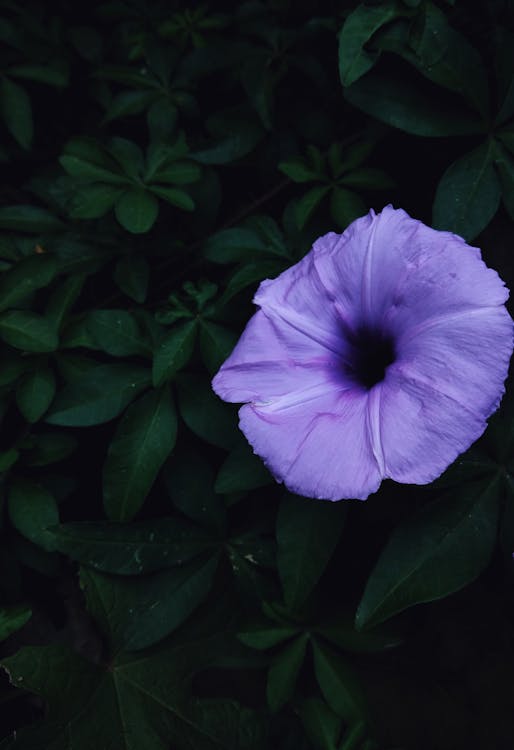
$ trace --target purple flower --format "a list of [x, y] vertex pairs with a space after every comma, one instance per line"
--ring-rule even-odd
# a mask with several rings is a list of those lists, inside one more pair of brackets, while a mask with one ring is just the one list
[[297, 494], [324, 499], [367, 498], [386, 477], [405, 483], [424, 484], [432, 481], [485, 431], [487, 418], [499, 407], [513, 345], [513, 324], [504, 306], [509, 293], [495, 271], [485, 267], [478, 249], [467, 245], [459, 236], [431, 229], [388, 205], [378, 216], [373, 211], [352, 223], [341, 236], [331, 232], [317, 240], [309, 254], [274, 280], [263, 280], [253, 300], [260, 308], [249, 322], [236, 347], [213, 380], [214, 391], [227, 402], [245, 402], [239, 413], [242, 432], [276, 478]]

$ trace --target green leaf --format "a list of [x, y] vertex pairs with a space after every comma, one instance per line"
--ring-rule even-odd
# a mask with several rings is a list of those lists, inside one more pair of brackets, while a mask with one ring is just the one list
[[260, 125], [254, 120], [229, 111], [218, 113], [210, 117], [207, 124], [217, 141], [212, 146], [190, 155], [197, 161], [203, 164], [218, 165], [230, 163], [239, 159], [253, 151], [257, 144], [263, 137], [264, 131]]
[[386, 651], [397, 647], [402, 644], [404, 638], [392, 629], [383, 628], [365, 632], [355, 630], [354, 616], [343, 612], [313, 628], [315, 633], [344, 651], [352, 653], [376, 653]]
[[89, 370], [67, 385], [57, 394], [51, 410], [45, 420], [50, 423], [63, 426], [90, 426], [104, 423], [118, 416], [123, 410], [139, 393], [150, 385], [150, 373], [146, 368], [125, 364], [107, 364], [97, 366]]
[[451, 27], [445, 14], [433, 2], [427, 2], [416, 19], [423, 22], [414, 24], [409, 37], [409, 46], [414, 49], [414, 54], [407, 49], [403, 51], [403, 56], [418, 68], [421, 73], [439, 86], [443, 86], [465, 97], [471, 106], [487, 119], [489, 106], [489, 94], [486, 70], [478, 53], [464, 36]]
[[74, 382], [82, 378], [85, 374], [98, 368], [99, 364], [97, 360], [82, 354], [68, 354], [60, 353], [54, 358], [58, 367], [59, 372], [67, 384]]
[[159, 185], [152, 185], [149, 189], [153, 193], [177, 208], [188, 211], [193, 211], [195, 208], [195, 203], [189, 194], [184, 191], [177, 188], [167, 187]]
[[84, 313], [84, 315], [72, 316], [67, 322], [62, 331], [60, 343], [62, 349], [73, 349], [77, 348], [96, 349], [101, 350], [100, 345], [91, 333], [88, 324], [88, 317], [94, 313], [94, 311]]
[[180, 375], [177, 379], [179, 391], [179, 406], [181, 415], [188, 427], [197, 435], [208, 442], [225, 449], [230, 449], [236, 438], [237, 419], [234, 410], [215, 396], [207, 380], [197, 375], [189, 374], [185, 376]]
[[121, 225], [128, 231], [135, 234], [139, 234], [148, 232], [154, 224], [157, 218], [159, 211], [158, 201], [148, 191], [132, 189], [125, 192], [116, 200], [115, 207], [115, 215]]
[[248, 263], [237, 269], [231, 276], [228, 281], [224, 292], [218, 301], [219, 308], [223, 307], [237, 294], [251, 286], [256, 284], [267, 278], [273, 278], [283, 271], [286, 265], [283, 260], [279, 261], [275, 259], [265, 258], [258, 261]]
[[238, 640], [249, 647], [259, 650], [268, 650], [291, 639], [299, 633], [299, 629], [292, 627], [276, 627], [272, 628], [263, 628], [245, 631], [237, 633]]
[[0, 314], [0, 336], [5, 342], [18, 349], [29, 352], [42, 353], [54, 351], [58, 345], [58, 336], [54, 326], [48, 319], [38, 314], [22, 310], [11, 310]]
[[348, 728], [344, 735], [340, 750], [353, 750], [361, 746], [367, 750], [376, 750], [376, 742], [370, 738], [366, 739], [366, 736], [368, 732], [365, 722], [361, 721], [362, 722], [357, 722]]
[[0, 473], [4, 473], [9, 471], [17, 462], [20, 456], [20, 452], [15, 449], [8, 449], [10, 450], [0, 452]]
[[[16, 306], [36, 290], [46, 287], [53, 281], [58, 269], [57, 261], [53, 255], [41, 254], [25, 258], [19, 261], [8, 270], [0, 274], [0, 312]], [[0, 226], [2, 222], [2, 212], [0, 208]]]
[[200, 324], [200, 351], [204, 362], [210, 373], [214, 374], [228, 357], [232, 351], [238, 339], [237, 334], [225, 327], [207, 320], [201, 319]]
[[295, 209], [298, 228], [302, 230], [317, 207], [325, 196], [330, 190], [329, 186], [320, 185], [312, 188], [297, 201]]
[[[0, 207], [0, 228], [10, 231], [17, 232], [33, 233], [37, 234], [62, 230], [64, 225], [61, 220], [49, 211], [39, 207], [21, 204], [5, 206]], [[55, 260], [53, 256], [43, 254], [19, 261], [21, 264], [26, 263], [30, 260], [35, 261], [41, 261], [41, 267], [45, 261], [50, 267], [51, 262], [55, 264]], [[33, 273], [28, 265], [27, 271], [30, 276]]]
[[126, 185], [128, 180], [125, 176], [120, 174], [105, 167], [99, 166], [72, 154], [64, 154], [59, 158], [59, 162], [63, 168], [70, 176], [86, 181], [106, 183], [119, 186]]
[[160, 641], [184, 622], [208, 594], [217, 565], [217, 558], [196, 559], [182, 566], [139, 577], [115, 577], [82, 569], [81, 580], [88, 602], [88, 608], [105, 628], [115, 648], [130, 651], [146, 648]]
[[52, 369], [48, 366], [46, 362], [37, 362], [32, 370], [28, 372], [23, 376], [16, 389], [16, 401], [19, 409], [22, 414], [29, 423], [34, 423], [38, 421], [48, 409], [54, 397], [56, 388], [55, 377]]
[[[263, 713], [244, 707], [231, 700], [212, 700], [196, 701], [194, 714], [200, 725], [205, 727], [204, 732], [216, 737], [216, 748], [226, 750], [263, 750], [270, 747], [267, 729], [267, 720]], [[195, 750], [200, 745], [193, 743]]]
[[497, 168], [500, 181], [503, 202], [510, 217], [514, 218], [514, 160], [510, 152], [498, 142], [496, 144], [496, 156], [495, 163]]
[[353, 188], [362, 189], [387, 189], [395, 187], [395, 183], [384, 170], [370, 167], [359, 167], [345, 174], [340, 180], [340, 184], [348, 185]]
[[203, 452], [190, 450], [185, 451], [178, 449], [163, 470], [163, 479], [169, 496], [175, 507], [187, 517], [223, 535], [226, 533], [226, 512], [222, 501], [214, 491], [214, 472], [209, 461]]
[[182, 132], [176, 141], [173, 145], [156, 141], [152, 141], [148, 148], [146, 158], [146, 169], [144, 177], [146, 182], [149, 183], [153, 181], [155, 176], [160, 170], [164, 170], [174, 162], [185, 157], [188, 153], [188, 147]]
[[307, 499], [292, 495], [287, 495], [280, 504], [277, 519], [277, 559], [279, 573], [283, 588], [286, 605], [293, 609], [300, 607], [305, 601], [320, 578], [336, 547], [344, 525], [346, 510], [344, 503], [321, 503], [315, 500]]
[[23, 459], [25, 464], [34, 467], [46, 466], [50, 464], [58, 462], [66, 458], [74, 452], [77, 446], [77, 441], [73, 436], [63, 433], [38, 433], [36, 441], [33, 447], [24, 454]]
[[59, 513], [55, 498], [45, 489], [32, 481], [17, 479], [11, 483], [8, 496], [8, 510], [10, 521], [20, 534], [42, 548], [48, 551], [54, 551], [54, 539], [52, 535], [47, 528], [59, 523]]
[[65, 152], [58, 160], [68, 174], [85, 182], [98, 182], [119, 185], [127, 185], [130, 181], [126, 176], [120, 173], [119, 165], [105, 150], [102, 145], [93, 139], [80, 137], [71, 139], [65, 146]]
[[224, 264], [249, 259], [247, 258], [267, 252], [267, 245], [254, 230], [246, 228], [231, 228], [216, 233], [207, 239], [204, 251], [205, 257], [214, 262]]
[[437, 600], [462, 588], [475, 579], [488, 564], [495, 545], [498, 515], [499, 479], [495, 478], [462, 487], [458, 494], [451, 493], [424, 507], [409, 520], [397, 527], [380, 556], [370, 576], [356, 615], [357, 629], [377, 624], [416, 604]]
[[[234, 534], [228, 539], [227, 548], [232, 556], [232, 552], [239, 558], [255, 569], [261, 567], [272, 569], [276, 569], [276, 546], [273, 538], [265, 533], [260, 527], [256, 528]], [[285, 612], [286, 621], [289, 622], [289, 613]], [[285, 621], [283, 617], [281, 621]], [[270, 616], [268, 612], [265, 613]]]
[[27, 63], [11, 66], [8, 72], [18, 78], [22, 78], [47, 84], [59, 88], [67, 86], [69, 79], [69, 72], [68, 65], [63, 61], [57, 60], [41, 65]]
[[147, 295], [150, 270], [148, 262], [145, 257], [139, 256], [128, 255], [119, 259], [116, 265], [114, 273], [114, 279], [119, 288], [128, 296], [140, 304], [144, 303]]
[[423, 87], [408, 80], [388, 78], [373, 72], [344, 90], [345, 97], [351, 104], [391, 126], [415, 135], [434, 137], [477, 134], [485, 131], [480, 117], [472, 112], [454, 105], [453, 101], [438, 100], [427, 94]]
[[255, 562], [254, 553], [257, 541], [254, 537], [253, 544], [242, 546], [230, 543], [226, 548], [228, 560], [231, 566], [237, 592], [242, 603], [248, 602], [253, 608], [257, 607], [265, 600], [275, 598], [279, 595], [275, 581], [270, 578], [269, 571], [263, 570], [261, 565]]
[[353, 672], [341, 656], [313, 638], [312, 645], [316, 678], [326, 701], [332, 710], [349, 725], [355, 725], [366, 721], [367, 715], [367, 706], [360, 686]]
[[358, 195], [351, 191], [344, 188], [337, 187], [332, 190], [330, 197], [330, 206], [331, 216], [340, 228], [344, 229], [353, 221], [366, 213], [366, 205], [362, 199]]
[[156, 170], [152, 173], [150, 178], [145, 177], [146, 181], [151, 181], [152, 187], [156, 187], [155, 183], [189, 184], [195, 182], [200, 178], [202, 171], [200, 167], [194, 161], [178, 160], [170, 163], [166, 163], [160, 168]]
[[141, 521], [128, 524], [117, 522], [82, 522], [62, 524], [53, 527], [50, 531], [55, 549], [85, 565], [99, 571], [123, 575], [133, 575], [150, 572], [186, 562], [212, 547], [212, 536], [203, 529], [181, 518], [161, 518], [154, 520]]
[[508, 131], [498, 131], [498, 137], [511, 154], [514, 154], [514, 132]]
[[361, 4], [347, 17], [339, 36], [339, 74], [343, 86], [348, 86], [356, 81], [374, 66], [378, 58], [378, 52], [370, 52], [365, 49], [365, 45], [369, 42], [371, 38], [380, 28], [400, 15], [399, 9], [396, 2], [384, 2], [377, 6], [368, 6]]
[[306, 164], [305, 160], [301, 158], [298, 158], [278, 163], [278, 169], [295, 182], [298, 183], [310, 182], [319, 180], [321, 175]]
[[491, 140], [454, 162], [445, 172], [438, 186], [433, 207], [433, 228], [447, 230], [459, 235], [468, 240], [472, 240], [487, 226], [494, 216], [499, 206], [501, 194], [500, 182], [494, 166], [495, 143]]
[[193, 320], [182, 323], [177, 323], [173, 328], [160, 342], [155, 349], [152, 370], [152, 378], [154, 387], [158, 387], [170, 379], [182, 368], [187, 364], [193, 353], [196, 338], [197, 326], [197, 320]]
[[304, 727], [315, 749], [316, 750], [338, 750], [337, 742], [341, 734], [342, 724], [342, 719], [330, 709], [325, 702], [317, 698], [310, 698], [300, 703], [300, 716]]
[[494, 125], [500, 125], [509, 121], [514, 114], [514, 59], [513, 50], [514, 34], [509, 30], [501, 26], [496, 26], [495, 31], [495, 51], [496, 93], [497, 102], [501, 105], [495, 118]]
[[151, 103], [156, 95], [151, 91], [138, 90], [140, 91], [125, 91], [115, 96], [107, 107], [104, 117], [105, 122], [109, 122], [120, 117], [125, 117], [131, 115], [139, 114], [145, 110]]
[[0, 642], [4, 641], [7, 638], [13, 633], [17, 631], [25, 625], [32, 616], [32, 611], [29, 607], [22, 605], [13, 605], [15, 606], [1, 607], [0, 610]]
[[45, 317], [51, 320], [57, 329], [60, 330], [65, 319], [80, 295], [85, 282], [85, 275], [79, 274], [71, 276], [61, 283], [55, 290], [50, 297], [45, 312]]
[[55, 552], [47, 551], [41, 547], [29, 541], [19, 534], [12, 537], [12, 547], [15, 555], [20, 564], [39, 574], [55, 580], [62, 572], [59, 557]]
[[[362, 165], [370, 156], [377, 144], [376, 137], [362, 138], [348, 145], [344, 150], [344, 156], [341, 152], [341, 161], [338, 167], [339, 174], [353, 170]], [[329, 150], [329, 160], [331, 153]]]
[[153, 102], [149, 108], [147, 114], [147, 123], [151, 142], [167, 142], [171, 140], [174, 132], [178, 115], [178, 110], [174, 103], [165, 98], [161, 98]]
[[87, 328], [93, 340], [101, 350], [113, 356], [124, 357], [135, 355], [148, 356], [151, 352], [150, 345], [145, 341], [139, 325], [135, 317], [128, 310], [118, 309], [92, 310], [87, 317]]
[[242, 84], [253, 106], [257, 112], [264, 127], [268, 130], [272, 130], [273, 96], [275, 84], [275, 76], [270, 68], [267, 54], [260, 54], [258, 55], [253, 55], [244, 61], [240, 74]]
[[12, 352], [8, 350], [4, 349], [0, 363], [0, 386], [10, 385], [16, 381], [25, 371], [27, 367], [27, 363], [26, 358], [21, 355], [17, 352]]
[[72, 198], [69, 210], [70, 217], [77, 219], [95, 219], [103, 216], [113, 208], [122, 191], [121, 187], [111, 185], [99, 184], [88, 184], [82, 187], [77, 186]]
[[216, 478], [215, 489], [216, 493], [227, 494], [237, 492], [247, 492], [253, 489], [271, 484], [274, 480], [261, 459], [253, 453], [252, 449], [246, 441], [241, 441], [234, 447], [225, 460], [220, 469]]
[[171, 392], [168, 386], [147, 393], [129, 407], [119, 422], [114, 436], [110, 444], [103, 470], [103, 485], [104, 507], [107, 515], [110, 519], [124, 521], [132, 519], [141, 508], [153, 484], [162, 465], [173, 449], [175, 443], [177, 430], [177, 418]]
[[273, 661], [268, 672], [267, 689], [267, 700], [271, 711], [275, 713], [281, 709], [291, 698], [294, 692], [299, 672], [304, 661], [306, 648], [309, 641], [309, 635], [304, 633], [282, 648]]
[[121, 168], [124, 173], [133, 181], [138, 181], [142, 175], [144, 164], [144, 157], [143, 152], [139, 145], [125, 138], [118, 137], [110, 138], [109, 145], [109, 154]]
[[291, 250], [289, 241], [285, 238], [284, 234], [273, 218], [267, 215], [256, 215], [248, 218], [246, 224], [252, 231], [256, 232], [258, 236], [264, 242], [264, 251], [270, 255], [277, 256], [282, 259], [288, 259], [289, 262], [292, 257]]
[[31, 147], [33, 138], [33, 123], [31, 102], [25, 90], [5, 76], [0, 77], [0, 107], [3, 119], [9, 131], [21, 147], [27, 150]]

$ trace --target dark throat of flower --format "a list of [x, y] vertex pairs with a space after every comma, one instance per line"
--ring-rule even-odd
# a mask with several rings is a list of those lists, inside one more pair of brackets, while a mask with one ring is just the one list
[[361, 326], [354, 332], [346, 332], [346, 338], [351, 347], [349, 361], [344, 364], [344, 373], [362, 387], [368, 390], [385, 379], [387, 368], [396, 360], [396, 351], [394, 339], [391, 335], [383, 331], [367, 326]]

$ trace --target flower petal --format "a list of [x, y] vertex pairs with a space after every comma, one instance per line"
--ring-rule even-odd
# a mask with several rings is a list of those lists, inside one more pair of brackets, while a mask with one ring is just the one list
[[330, 387], [338, 386], [343, 380], [343, 370], [338, 357], [316, 341], [302, 332], [284, 322], [281, 318], [268, 318], [262, 311], [258, 311], [251, 319], [232, 353], [213, 380], [213, 388], [220, 397], [229, 402], [265, 401], [323, 383], [328, 383]]
[[[259, 305], [267, 317], [280, 324], [282, 329], [287, 326], [299, 332], [333, 354], [340, 355], [343, 336], [342, 323], [340, 316], [332, 301], [327, 298], [327, 292], [320, 279], [314, 261], [313, 253], [308, 253], [301, 261], [279, 275], [276, 279], [262, 281], [253, 301]], [[337, 235], [333, 234], [328, 242], [337, 240]]]
[[326, 303], [332, 301], [346, 325], [354, 330], [362, 321], [362, 281], [368, 245], [376, 228], [377, 218], [372, 210], [368, 215], [353, 222], [342, 235], [330, 233], [320, 238], [314, 243], [312, 252], [313, 264], [319, 279], [325, 291]]
[[481, 418], [488, 418], [498, 406], [504, 389], [503, 384], [507, 376], [513, 344], [513, 323], [504, 306], [496, 307], [479, 307], [464, 313], [449, 313], [439, 319], [431, 318], [399, 339], [398, 348], [400, 352], [397, 363], [404, 375], [411, 377], [462, 404]]
[[297, 403], [281, 411], [274, 411], [263, 406], [245, 405], [240, 410], [240, 427], [255, 451], [263, 460], [278, 481], [284, 482], [288, 489], [298, 494], [321, 499], [336, 500], [347, 498], [365, 499], [379, 487], [382, 478], [370, 444], [367, 423], [368, 393], [355, 389], [348, 389], [320, 394], [316, 398]]
[[486, 267], [477, 248], [469, 246], [458, 235], [434, 230], [411, 218], [402, 210], [388, 206], [376, 217], [373, 212], [353, 223], [330, 248], [320, 240], [315, 246], [315, 263], [318, 274], [327, 291], [349, 315], [357, 311], [361, 320], [372, 326], [387, 326], [391, 332], [399, 333], [427, 319], [449, 311], [465, 310], [481, 306], [496, 306], [504, 303], [509, 293], [495, 271]]
[[445, 469], [483, 433], [487, 425], [485, 416], [469, 409], [462, 403], [439, 391], [427, 382], [423, 382], [403, 372], [400, 368], [392, 367], [381, 387], [380, 422], [385, 472], [385, 476], [400, 482], [416, 484], [426, 484], [438, 477]]

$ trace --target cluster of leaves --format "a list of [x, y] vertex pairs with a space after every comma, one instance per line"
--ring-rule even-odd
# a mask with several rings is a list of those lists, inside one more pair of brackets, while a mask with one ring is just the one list
[[252, 0], [237, 6], [113, 1], [93, 3], [78, 22], [67, 3], [26, 5], [0, 0], [0, 97], [5, 179], [0, 189], [0, 534], [1, 703], [9, 708], [1, 722], [0, 750], [160, 750], [166, 748], [212, 750], [397, 750], [409, 748], [504, 747], [512, 737], [513, 598], [511, 554], [514, 549], [514, 403], [506, 398], [484, 437], [429, 488], [385, 486], [366, 502], [325, 503], [293, 496], [277, 485], [238, 431], [237, 410], [215, 398], [209, 383], [250, 317], [255, 286], [301, 259], [318, 235], [344, 227], [368, 209], [391, 202], [428, 221], [433, 203], [433, 225], [473, 239], [490, 224], [480, 241], [490, 265], [514, 283], [514, 269], [506, 248], [514, 217], [514, 13], [501, 0], [474, 10], [443, 0], [385, 0], [321, 10], [310, 0]]
[[[339, 37], [339, 71], [347, 100], [370, 115], [405, 132], [424, 137], [475, 136], [474, 149], [458, 157], [444, 172], [437, 187], [433, 205], [433, 227], [453, 231], [471, 241], [484, 230], [495, 215], [502, 200], [510, 216], [514, 217], [512, 194], [514, 186], [514, 93], [512, 89], [514, 58], [511, 51], [513, 39], [511, 29], [490, 18], [485, 30], [494, 36], [494, 63], [491, 73], [473, 43], [452, 25], [448, 14], [434, 2], [397, 2], [393, 0], [373, 6], [361, 5], [350, 14]], [[403, 78], [387, 70], [386, 58], [398, 56], [414, 70]]]

